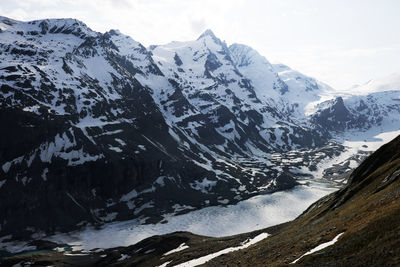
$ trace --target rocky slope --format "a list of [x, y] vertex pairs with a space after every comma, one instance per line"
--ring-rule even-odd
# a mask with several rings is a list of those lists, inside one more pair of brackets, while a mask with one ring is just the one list
[[[22, 22], [0, 17], [0, 137], [0, 236], [13, 233], [15, 239], [40, 231], [67, 231], [81, 226], [141, 217], [145, 222], [161, 221], [164, 214], [184, 212], [210, 205], [234, 203], [261, 192], [267, 193], [290, 188], [296, 185], [295, 175], [300, 168], [314, 170], [321, 160], [337, 155], [345, 149], [342, 145], [331, 141], [332, 133], [348, 129], [344, 126], [352, 115], [344, 116], [324, 111], [344, 107], [326, 103], [309, 117], [310, 105], [321, 100], [321, 96], [332, 91], [330, 87], [283, 65], [273, 65], [251, 48], [237, 44], [228, 46], [208, 30], [195, 41], [178, 42], [147, 48], [116, 30], [100, 33], [91, 30], [82, 22], [71, 19], [58, 19]], [[398, 104], [385, 106], [382, 100], [382, 117], [398, 111]], [[365, 101], [367, 107], [356, 114], [373, 114], [376, 108]], [[377, 116], [375, 121], [369, 120], [362, 127], [381, 122]], [[336, 128], [325, 127], [333, 118]]]
[[[73, 255], [66, 256], [59, 252], [39, 252], [33, 255], [19, 255], [2, 259], [4, 265], [28, 262], [44, 262], [57, 266], [68, 264], [106, 266], [196, 266], [202, 264], [202, 266], [284, 266], [289, 265], [318, 266], [397, 266], [400, 262], [400, 153], [400, 136], [383, 146], [365, 160], [352, 174], [346, 187], [321, 199], [313, 204], [301, 215], [293, 221], [265, 229], [235, 236], [220, 238], [204, 237], [182, 232], [148, 238], [132, 246], [91, 252], [84, 255]], [[42, 249], [56, 244], [40, 243]]]
[[343, 131], [357, 129], [368, 129], [377, 125], [383, 129], [398, 129], [399, 122], [400, 102], [400, 96], [399, 92], [400, 86], [400, 75], [394, 75], [371, 81], [361, 86], [357, 86], [350, 89], [346, 92], [340, 92], [341, 96], [336, 96], [329, 100], [318, 103], [313, 107], [314, 111], [310, 116], [310, 120], [318, 124], [331, 131]]

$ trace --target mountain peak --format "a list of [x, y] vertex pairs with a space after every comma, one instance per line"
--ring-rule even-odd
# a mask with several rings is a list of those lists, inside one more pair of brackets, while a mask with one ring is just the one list
[[207, 29], [199, 36], [198, 40], [204, 38], [204, 37], [209, 36], [214, 39], [218, 39], [217, 38], [211, 29]]
[[12, 25], [16, 23], [17, 23], [17, 21], [9, 18], [8, 17], [0, 16], [0, 23], [3, 23], [11, 26]]
[[48, 33], [55, 34], [59, 33], [66, 34], [72, 34], [78, 36], [78, 37], [93, 36], [97, 35], [98, 33], [92, 30], [84, 23], [76, 19], [68, 18], [42, 19], [38, 20], [26, 21], [19, 21], [11, 19], [6, 17], [0, 16], [0, 24], [7, 25], [5, 28], [11, 31], [20, 31], [35, 32], [39, 33], [43, 35]]
[[212, 30], [208, 29], [206, 30], [201, 34], [197, 40], [201, 40], [205, 38], [210, 37], [215, 43], [223, 45], [222, 44], [224, 43], [217, 37], [216, 37]]
[[112, 29], [108, 31], [109, 34], [113, 36], [123, 35], [122, 34], [118, 29]]
[[57, 18], [53, 19], [37, 20], [27, 22], [28, 24], [35, 25], [39, 25], [42, 34], [48, 33], [63, 33], [68, 34], [70, 33], [81, 37], [86, 36], [92, 36], [96, 35], [96, 32], [92, 30], [83, 22], [79, 20], [70, 18]]

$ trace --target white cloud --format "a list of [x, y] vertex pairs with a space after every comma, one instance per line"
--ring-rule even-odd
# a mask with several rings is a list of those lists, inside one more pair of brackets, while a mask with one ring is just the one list
[[205, 20], [202, 18], [199, 19], [195, 19], [191, 20], [191, 26], [194, 33], [198, 33], [203, 31], [207, 28]]

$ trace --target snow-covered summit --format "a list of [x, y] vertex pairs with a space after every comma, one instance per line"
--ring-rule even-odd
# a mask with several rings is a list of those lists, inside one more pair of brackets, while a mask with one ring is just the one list
[[248, 77], [256, 92], [258, 97], [266, 101], [271, 98], [277, 100], [280, 96], [288, 91], [288, 87], [280, 78], [269, 61], [252, 48], [246, 45], [238, 44], [232, 44], [229, 48], [234, 62], [241, 73]]
[[90, 29], [86, 24], [79, 20], [70, 18], [56, 19], [49, 19], [37, 20], [25, 22], [13, 20], [5, 17], [0, 17], [0, 29], [4, 31], [10, 30], [11, 31], [16, 31], [20, 34], [28, 34], [32, 36], [43, 35], [48, 33], [53, 34], [63, 33], [61, 34], [71, 34], [75, 35], [79, 37], [92, 36], [96, 36], [98, 33]]
[[212, 39], [216, 42], [220, 42], [222, 41], [218, 38], [216, 36], [212, 30], [211, 29], [207, 29], [196, 39], [198, 40], [203, 39], [208, 37]]
[[257, 51], [247, 45], [235, 43], [231, 45], [230, 44], [229, 48], [232, 54], [234, 60], [238, 67], [242, 67], [247, 66], [251, 64], [262, 65], [264, 65], [272, 71], [272, 66], [270, 62], [264, 57], [260, 55]]
[[356, 95], [366, 95], [371, 93], [389, 91], [399, 91], [400, 89], [400, 73], [393, 73], [393, 74], [380, 78], [373, 80], [371, 80], [364, 84], [360, 85], [356, 85], [351, 88], [351, 90], [347, 90], [342, 92], [343, 93], [347, 93], [347, 91], [351, 91], [351, 94]]

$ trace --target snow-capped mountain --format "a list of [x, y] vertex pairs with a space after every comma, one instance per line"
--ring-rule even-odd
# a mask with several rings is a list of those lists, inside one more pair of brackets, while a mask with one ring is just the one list
[[229, 46], [238, 70], [245, 75], [250, 81], [259, 99], [272, 105], [277, 108], [290, 119], [299, 123], [306, 123], [307, 119], [307, 107], [312, 103], [320, 100], [322, 96], [333, 91], [333, 89], [327, 85], [292, 69], [285, 65], [281, 64], [271, 64], [268, 60], [253, 49], [245, 45], [238, 44], [234, 44]]
[[367, 83], [360, 85], [355, 85], [353, 86], [349, 89], [341, 92], [342, 94], [346, 94], [346, 91], [351, 91], [352, 96], [353, 95], [366, 95], [372, 93], [382, 92], [389, 91], [398, 91], [400, 87], [400, 73], [393, 73], [389, 75], [388, 76], [373, 80], [369, 80]]
[[[116, 30], [100, 33], [93, 31], [80, 21], [69, 19], [57, 19], [23, 22], [0, 17], [0, 122], [2, 126], [0, 130], [0, 233], [45, 231], [68, 230], [87, 223], [98, 223], [142, 217], [146, 222], [161, 221], [164, 214], [184, 212], [206, 206], [233, 203], [261, 192], [267, 193], [292, 187], [297, 184], [294, 175], [300, 168], [314, 170], [321, 160], [335, 155], [344, 149], [343, 145], [330, 141], [332, 132], [348, 129], [340, 123], [349, 119], [357, 102], [345, 99], [344, 104], [320, 103], [323, 96], [332, 91], [331, 87], [282, 65], [272, 65], [265, 58], [249, 47], [237, 44], [228, 46], [207, 29], [196, 41], [177, 42], [146, 48], [138, 42]], [[338, 107], [346, 107], [345, 116], [326, 114]], [[326, 126], [326, 120], [337, 120], [338, 127], [331, 129]], [[366, 108], [358, 113], [374, 112], [372, 104]]]
[[[247, 154], [254, 148], [265, 152], [272, 149], [286, 151], [296, 146], [307, 147], [321, 143], [323, 134], [317, 129], [310, 127], [305, 131], [302, 125], [292, 119], [292, 112], [296, 103], [292, 106], [280, 96], [289, 93], [293, 94], [307, 88], [289, 87], [282, 80], [269, 62], [251, 48], [241, 45], [234, 45], [228, 48], [226, 44], [218, 39], [211, 31], [207, 29], [197, 40], [188, 42], [173, 42], [169, 44], [152, 47], [153, 58], [167, 78], [175, 84], [179, 85], [182, 93], [194, 109], [190, 109], [191, 113], [186, 113], [185, 120], [186, 125], [178, 125], [184, 127], [199, 120], [197, 116], [207, 117], [206, 123], [194, 127], [199, 133], [198, 137], [203, 138], [211, 137], [215, 140], [206, 140], [214, 144], [222, 146], [225, 151], [242, 151]], [[278, 108], [281, 102], [285, 102], [287, 109]], [[216, 140], [215, 136], [222, 136], [221, 140]], [[211, 124], [216, 131], [210, 129]]]
[[340, 131], [352, 129], [367, 129], [377, 125], [383, 129], [398, 129], [400, 124], [400, 74], [393, 74], [381, 79], [370, 81], [362, 86], [353, 87], [350, 92], [335, 92], [335, 98], [319, 103], [314, 107], [315, 113], [311, 114], [311, 121], [318, 123], [324, 127], [334, 131]]

